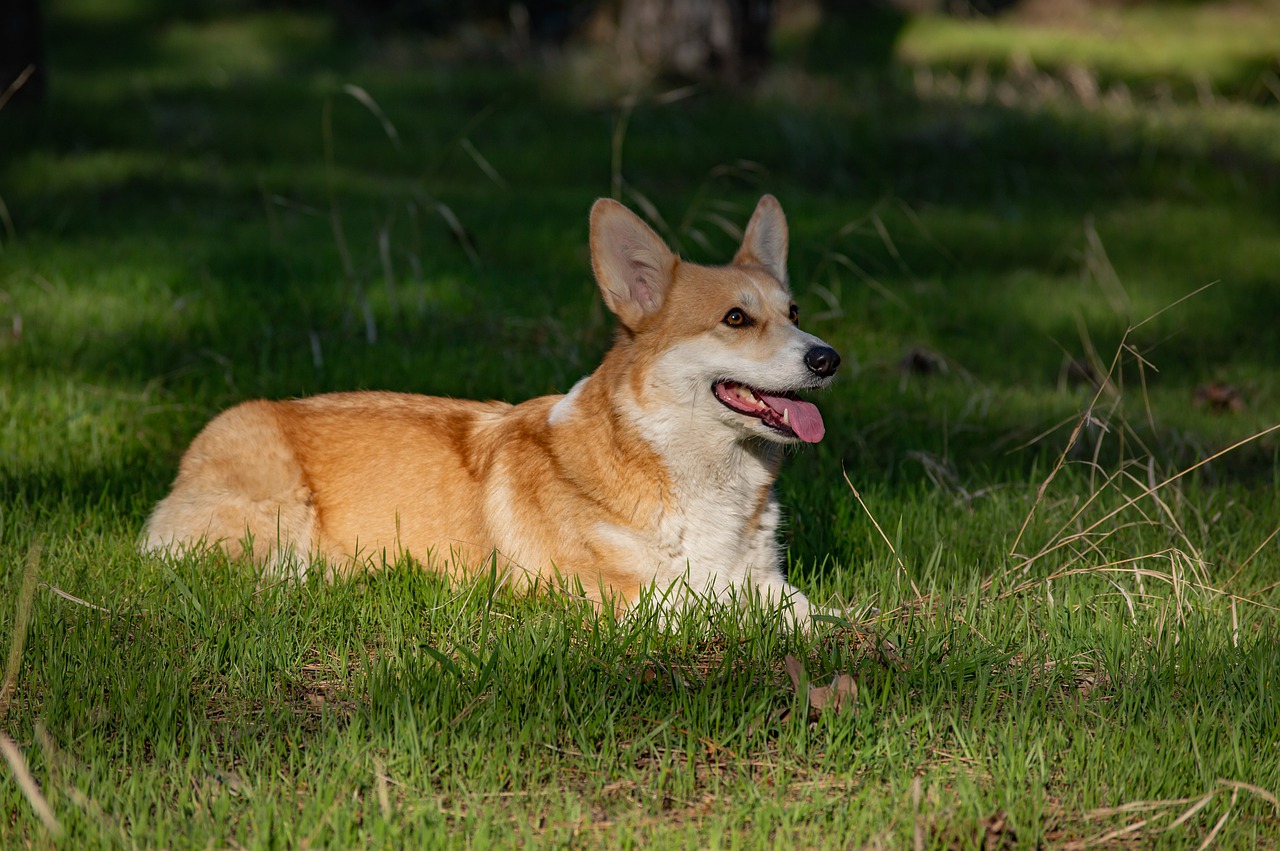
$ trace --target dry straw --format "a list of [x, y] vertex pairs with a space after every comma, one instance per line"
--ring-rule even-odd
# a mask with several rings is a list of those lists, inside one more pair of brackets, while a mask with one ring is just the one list
[[[37, 544], [29, 550], [15, 617], [15, 626], [3, 680], [0, 684], [0, 718], [6, 717], [15, 689], [38, 579], [41, 550]], [[32, 775], [18, 746], [5, 732], [0, 731], [0, 751], [9, 765], [19, 789], [51, 835], [58, 838], [62, 833], [62, 828]]]

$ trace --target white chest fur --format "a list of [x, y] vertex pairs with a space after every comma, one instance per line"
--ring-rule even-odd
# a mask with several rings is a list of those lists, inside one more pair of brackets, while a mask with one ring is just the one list
[[[654, 579], [660, 584], [668, 584], [687, 575], [690, 586], [696, 590], [708, 590], [719, 596], [730, 586], [741, 586], [750, 577], [756, 580], [779, 573], [776, 537], [779, 509], [772, 491], [772, 475], [756, 458], [735, 458], [731, 463], [695, 469], [673, 470], [674, 508], [661, 519], [654, 543], [663, 560]], [[742, 449], [733, 452], [747, 456]]]
[[782, 511], [772, 489], [781, 447], [750, 444], [712, 422], [691, 422], [683, 417], [646, 414], [634, 408], [628, 413], [652, 442], [665, 463], [673, 491], [670, 507], [653, 531], [646, 534], [623, 533], [653, 566], [653, 582], [658, 590], [685, 588], [723, 601], [735, 589], [740, 592], [749, 587], [776, 603], [789, 599], [801, 620], [808, 616], [808, 601], [783, 579], [777, 533]]

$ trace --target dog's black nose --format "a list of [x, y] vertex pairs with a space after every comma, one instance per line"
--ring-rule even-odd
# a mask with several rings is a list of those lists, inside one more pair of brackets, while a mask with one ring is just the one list
[[827, 346], [817, 346], [807, 352], [804, 359], [809, 370], [820, 377], [828, 377], [834, 374], [841, 361], [840, 355], [833, 349]]

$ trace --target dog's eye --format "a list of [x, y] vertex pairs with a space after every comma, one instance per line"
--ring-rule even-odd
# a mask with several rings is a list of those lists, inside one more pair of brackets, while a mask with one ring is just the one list
[[755, 323], [741, 308], [733, 308], [727, 312], [722, 321], [728, 326], [737, 328], [748, 327]]
[[793, 324], [798, 326], [799, 315], [798, 306], [795, 304], [791, 304], [789, 311], [789, 319]]

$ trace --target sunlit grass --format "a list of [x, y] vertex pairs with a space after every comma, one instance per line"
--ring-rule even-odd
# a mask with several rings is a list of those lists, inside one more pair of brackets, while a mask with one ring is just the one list
[[1125, 8], [1088, 7], [1083, 4], [1037, 21], [1034, 14], [977, 23], [927, 15], [910, 20], [896, 49], [899, 58], [930, 63], [983, 63], [1001, 68], [1023, 57], [1045, 67], [1060, 70], [1071, 65], [1087, 68], [1112, 80], [1127, 80], [1148, 90], [1172, 84], [1187, 90], [1201, 83], [1207, 96], [1217, 89], [1266, 99], [1265, 73], [1275, 73], [1275, 59], [1280, 53], [1280, 5], [1265, 2], [1232, 4], [1229, 9], [1195, 3]]

